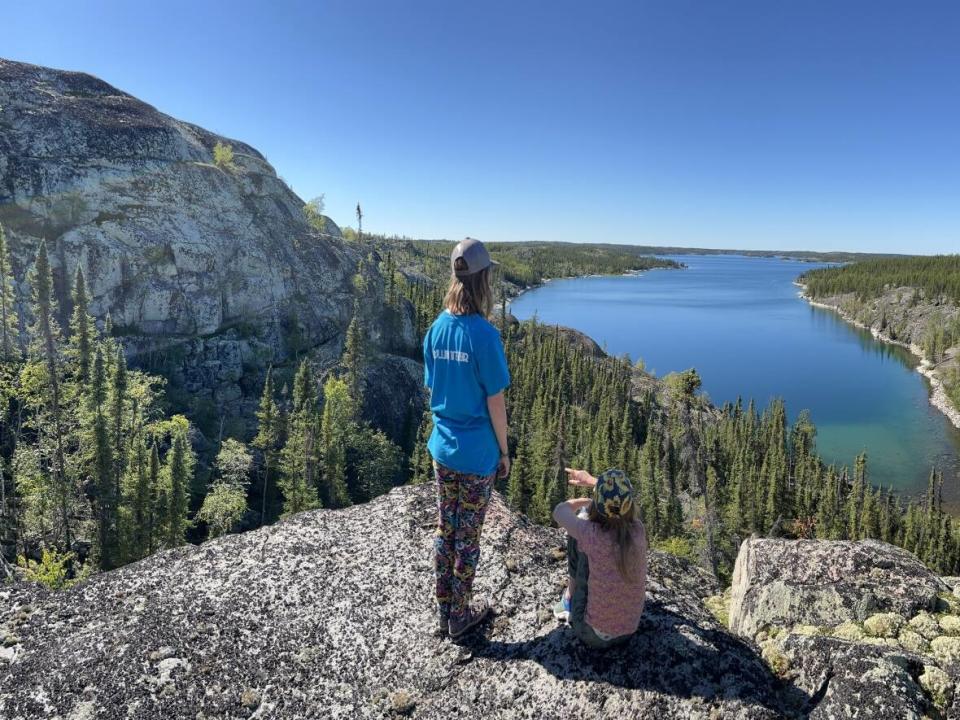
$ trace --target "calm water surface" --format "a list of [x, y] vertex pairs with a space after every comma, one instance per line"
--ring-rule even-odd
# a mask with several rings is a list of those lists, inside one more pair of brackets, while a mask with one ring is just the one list
[[814, 308], [799, 298], [792, 282], [800, 273], [818, 265], [782, 259], [686, 255], [673, 258], [690, 266], [684, 270], [654, 270], [638, 276], [584, 278], [554, 281], [517, 299], [510, 308], [519, 319], [537, 318], [543, 323], [567, 325], [587, 333], [612, 353], [642, 360], [659, 375], [695, 367], [702, 377], [704, 390], [717, 405], [740, 397], [755, 399], [760, 407], [777, 395], [785, 399], [791, 418], [808, 408], [818, 429], [817, 445], [825, 461], [851, 465], [857, 452], [867, 450], [870, 481], [911, 493], [922, 493], [932, 464], [945, 471], [944, 500], [955, 511], [960, 508], [960, 432], [928, 402], [929, 384], [915, 369], [919, 360], [904, 349], [875, 341], [869, 333], [848, 325], [830, 311]]

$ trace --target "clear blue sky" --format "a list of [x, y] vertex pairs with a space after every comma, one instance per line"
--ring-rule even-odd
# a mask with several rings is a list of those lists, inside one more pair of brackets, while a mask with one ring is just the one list
[[960, 250], [960, 2], [943, 1], [727, 0], [635, 2], [468, 2], [406, 0], [311, 2], [93, 2], [8, 2], [4, 11], [0, 56], [92, 73], [173, 115], [257, 146], [304, 199], [325, 192], [328, 212], [339, 224], [352, 224], [356, 201], [364, 206], [366, 229], [419, 237], [630, 242], [714, 247], [931, 252]]

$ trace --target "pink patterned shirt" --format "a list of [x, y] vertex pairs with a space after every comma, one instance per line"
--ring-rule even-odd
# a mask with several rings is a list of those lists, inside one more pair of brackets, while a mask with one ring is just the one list
[[617, 568], [616, 559], [617, 548], [615, 538], [596, 523], [578, 516], [567, 530], [577, 542], [579, 551], [586, 555], [589, 564], [588, 590], [585, 620], [594, 630], [607, 636], [616, 637], [631, 634], [636, 631], [644, 608], [647, 571], [647, 541], [643, 524], [638, 520], [634, 523], [632, 531], [632, 550], [628, 559], [631, 570], [631, 581], [624, 580]]

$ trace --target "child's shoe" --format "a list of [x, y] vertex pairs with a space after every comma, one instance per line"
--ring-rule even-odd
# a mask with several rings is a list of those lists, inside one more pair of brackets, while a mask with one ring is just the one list
[[564, 592], [561, 598], [553, 607], [553, 612], [554, 616], [558, 621], [569, 622], [571, 608], [570, 599], [566, 592]]
[[482, 604], [475, 607], [468, 607], [466, 612], [463, 618], [450, 618], [448, 631], [450, 639], [456, 639], [462, 636], [482, 622], [489, 615], [490, 609], [487, 604]]

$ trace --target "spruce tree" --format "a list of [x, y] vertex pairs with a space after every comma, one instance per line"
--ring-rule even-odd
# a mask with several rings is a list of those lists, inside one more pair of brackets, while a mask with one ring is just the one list
[[363, 315], [359, 299], [354, 304], [354, 314], [347, 331], [344, 353], [342, 361], [346, 372], [346, 379], [349, 392], [358, 411], [362, 401], [362, 382], [368, 361], [369, 352]]
[[319, 417], [316, 406], [316, 393], [311, 369], [307, 360], [302, 360], [294, 379], [293, 406], [288, 419], [287, 439], [280, 455], [280, 487], [284, 498], [283, 507], [283, 516], [319, 507], [317, 487]]
[[432, 458], [428, 448], [428, 442], [433, 430], [432, 414], [428, 408], [423, 414], [417, 435], [417, 440], [414, 451], [411, 457], [410, 477], [413, 484], [420, 484], [432, 482], [434, 477], [433, 464]]
[[104, 401], [107, 395], [104, 358], [98, 347], [94, 360], [88, 401], [92, 415], [91, 440], [90, 446], [92, 453], [89, 464], [96, 491], [96, 499], [98, 538], [98, 555], [100, 568], [106, 570], [116, 567], [119, 563], [118, 510], [118, 496], [114, 482], [114, 465], [112, 448], [109, 435], [108, 422], [104, 409]]
[[53, 423], [54, 451], [54, 483], [58, 497], [63, 548], [70, 549], [73, 537], [70, 525], [69, 508], [72, 498], [72, 489], [66, 466], [63, 421], [60, 391], [60, 365], [58, 349], [59, 330], [56, 318], [56, 301], [53, 295], [53, 279], [45, 239], [40, 245], [31, 277], [33, 296], [33, 314], [35, 319], [33, 335], [46, 368], [49, 393], [48, 401]]
[[121, 496], [121, 482], [125, 468], [127, 455], [126, 436], [124, 426], [126, 397], [128, 388], [125, 357], [122, 348], [118, 347], [114, 359], [110, 393], [110, 417], [113, 469], [114, 496], [119, 500]]
[[127, 554], [131, 559], [138, 559], [146, 556], [150, 551], [151, 515], [152, 498], [148, 462], [148, 451], [143, 431], [142, 422], [138, 422], [135, 434], [130, 443], [129, 473], [130, 487], [130, 526]]
[[321, 427], [321, 447], [323, 462], [323, 474], [321, 488], [321, 500], [326, 507], [344, 507], [350, 503], [347, 485], [347, 444], [349, 433], [353, 431], [355, 410], [347, 385], [343, 380], [332, 377], [324, 384], [324, 403]]
[[166, 527], [166, 547], [176, 547], [185, 543], [185, 536], [189, 501], [190, 471], [189, 449], [185, 428], [179, 427], [173, 431], [172, 444], [167, 456], [165, 469], [168, 481], [168, 489]]
[[272, 376], [272, 368], [269, 368], [266, 374], [264, 387], [259, 407], [256, 415], [258, 422], [258, 431], [252, 442], [253, 446], [262, 452], [264, 462], [260, 509], [260, 525], [266, 524], [269, 490], [274, 472], [277, 464], [277, 455], [280, 439], [279, 425], [281, 420], [279, 409], [274, 396]]
[[155, 438], [151, 444], [149, 460], [149, 471], [148, 482], [150, 490], [150, 498], [148, 522], [148, 539], [147, 548], [148, 554], [153, 552], [159, 545], [164, 534], [164, 521], [168, 514], [167, 503], [167, 494], [161, 483], [159, 453]]
[[94, 320], [89, 314], [89, 299], [86, 288], [82, 267], [78, 264], [76, 269], [73, 292], [73, 309], [70, 326], [71, 333], [69, 346], [70, 354], [76, 363], [77, 377], [82, 386], [89, 381], [90, 374], [91, 357], [95, 332]]
[[16, 360], [20, 358], [20, 352], [18, 343], [19, 329], [14, 288], [14, 281], [8, 244], [3, 226], [0, 223], [0, 352], [4, 361]]

